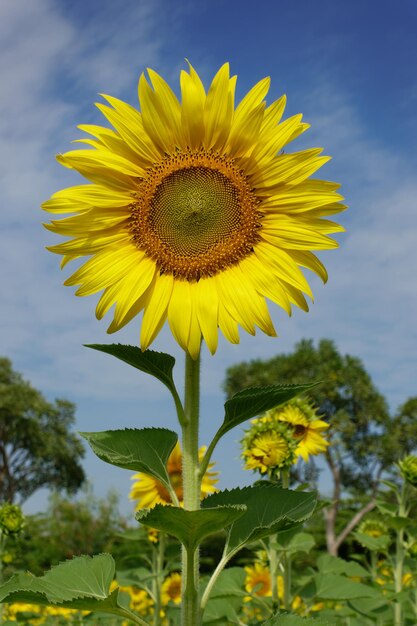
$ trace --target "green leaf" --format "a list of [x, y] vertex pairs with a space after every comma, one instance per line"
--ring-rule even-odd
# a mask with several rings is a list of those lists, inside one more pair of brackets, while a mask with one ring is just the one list
[[391, 490], [397, 493], [399, 489], [399, 485], [392, 481], [386, 480], [381, 480], [381, 483], [388, 487]]
[[248, 595], [244, 590], [244, 585], [246, 574], [243, 568], [239, 567], [231, 567], [222, 571], [218, 577], [210, 593], [210, 598], [235, 596], [242, 597]]
[[371, 573], [355, 561], [347, 561], [339, 557], [328, 554], [321, 554], [317, 560], [317, 566], [321, 574], [344, 574], [347, 576], [352, 576], [369, 577]]
[[369, 617], [371, 613], [379, 615], [386, 613], [392, 613], [393, 609], [392, 599], [388, 600], [387, 597], [381, 594], [380, 597], [372, 598], [362, 598], [353, 600], [349, 602], [350, 606], [358, 613], [362, 614], [366, 617]]
[[359, 532], [355, 532], [354, 535], [355, 539], [364, 547], [372, 551], [386, 551], [391, 543], [391, 538], [387, 535], [382, 535], [379, 537], [371, 537], [368, 535]]
[[228, 505], [202, 509], [194, 511], [189, 511], [182, 508], [158, 504], [151, 509], [144, 509], [137, 512], [136, 519], [141, 523], [165, 532], [174, 536], [185, 546], [187, 550], [193, 551], [205, 537], [224, 529], [229, 526], [245, 513], [246, 507], [238, 503], [238, 505]]
[[315, 507], [316, 497], [314, 493], [297, 492], [284, 489], [280, 486], [265, 482], [259, 482], [253, 486], [218, 492], [205, 498], [202, 503], [203, 509], [215, 506], [237, 505], [242, 504], [246, 506], [246, 511], [229, 527], [225, 551], [225, 555], [236, 552], [246, 544], [278, 532], [288, 530], [297, 526], [311, 515]]
[[173, 368], [175, 364], [175, 358], [168, 354], [149, 350], [141, 351], [140, 347], [120, 344], [86, 344], [85, 346], [111, 355], [138, 369], [155, 377], [168, 387], [171, 391], [175, 391], [175, 387], [172, 375]]
[[318, 598], [328, 600], [346, 600], [367, 597], [369, 598], [381, 596], [379, 591], [365, 584], [351, 580], [338, 574], [320, 573], [314, 577], [316, 588], [316, 594]]
[[169, 476], [166, 468], [168, 459], [178, 439], [176, 432], [161, 428], [146, 428], [142, 429], [134, 429], [114, 430], [98, 432], [79, 432], [88, 442], [95, 454], [102, 460], [118, 467], [148, 474], [162, 482], [165, 486], [169, 485]]
[[229, 400], [225, 404], [225, 416], [224, 421], [217, 434], [217, 438], [219, 438], [236, 426], [249, 419], [257, 416], [268, 410], [285, 403], [289, 401], [301, 393], [307, 391], [319, 383], [309, 383], [307, 384], [296, 384], [249, 388], [237, 393]]
[[57, 605], [61, 607], [92, 611], [106, 612], [127, 617], [130, 612], [118, 605], [118, 588], [110, 594], [110, 585], [114, 577], [115, 567], [113, 558], [108, 554], [102, 554], [93, 557], [87, 556], [81, 556], [59, 564], [39, 578], [27, 573], [20, 573], [16, 574], [0, 588], [0, 602], [12, 603], [17, 602], [45, 605]]
[[203, 614], [203, 624], [217, 624], [220, 626], [224, 626], [227, 624], [239, 624], [237, 612], [240, 609], [242, 601], [234, 597], [225, 598], [217, 597], [216, 598], [212, 598], [208, 601]]
[[413, 520], [407, 517], [396, 515], [398, 516], [393, 516], [387, 519], [386, 522], [388, 526], [396, 530], [402, 530], [406, 528], [411, 526], [413, 522]]
[[385, 500], [377, 500], [376, 503], [377, 508], [383, 513], [391, 516], [395, 516], [397, 513], [398, 509], [398, 505], [397, 505], [393, 503], [386, 502]]
[[316, 543], [314, 537], [308, 533], [300, 532], [293, 536], [290, 540], [287, 545], [278, 544], [279, 549], [288, 553], [293, 554], [301, 552], [308, 553]]
[[333, 626], [327, 621], [323, 621], [322, 619], [308, 618], [303, 618], [297, 615], [289, 615], [282, 614], [269, 619], [265, 622], [261, 622], [263, 623], [259, 626]]

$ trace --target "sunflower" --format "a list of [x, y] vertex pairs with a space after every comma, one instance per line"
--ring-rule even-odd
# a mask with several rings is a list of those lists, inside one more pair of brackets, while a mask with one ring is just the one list
[[[166, 504], [172, 504], [171, 496], [164, 485], [152, 476], [142, 473], [137, 473], [131, 477], [135, 482], [132, 486], [129, 498], [136, 501], [135, 509], [150, 508], [159, 503]], [[180, 503], [182, 503], [183, 499], [182, 462], [182, 452], [178, 441], [168, 460], [167, 469], [171, 483]], [[217, 477], [218, 472], [209, 471], [213, 468], [214, 463], [210, 463], [201, 483], [201, 497], [203, 498], [216, 490], [215, 485], [218, 481]], [[205, 447], [201, 447], [199, 451], [199, 460], [201, 461], [205, 452]]]
[[257, 562], [252, 565], [249, 565], [244, 567], [246, 574], [245, 583], [244, 583], [246, 591], [257, 596], [268, 597], [272, 595], [271, 586], [271, 578], [269, 568], [262, 564]]
[[103, 291], [95, 312], [99, 320], [115, 305], [114, 316], [107, 332], [114, 333], [143, 311], [140, 339], [142, 350], [150, 346], [167, 319], [175, 340], [194, 358], [198, 356], [202, 336], [213, 354], [217, 349], [218, 327], [229, 342], [239, 343], [238, 326], [255, 335], [255, 325], [269, 336], [277, 336], [264, 299], [268, 298], [290, 313], [292, 304], [309, 310], [304, 294], [313, 295], [300, 267], [308, 268], [327, 281], [327, 271], [311, 250], [335, 248], [338, 244], [328, 235], [345, 229], [326, 218], [345, 209], [336, 183], [308, 178], [329, 160], [318, 148], [283, 154], [283, 148], [309, 127], [298, 114], [281, 122], [285, 106], [284, 96], [267, 106], [265, 100], [271, 79], [265, 78], [256, 84], [235, 108], [234, 99], [236, 76], [230, 77], [227, 62], [217, 72], [207, 92], [192, 65], [180, 75], [181, 103], [163, 78], [149, 68], [150, 85], [143, 73], [138, 88], [140, 111], [116, 98], [104, 95], [105, 104], [96, 104], [113, 128], [82, 124], [79, 128], [94, 137], [77, 140], [90, 146], [57, 156], [59, 162], [92, 182], [59, 191], [41, 206], [50, 213], [75, 215], [46, 224], [46, 228], [69, 239], [48, 249], [63, 256], [62, 267], [71, 260], [89, 257], [64, 283], [79, 286], [75, 294], [83, 296]]
[[242, 455], [245, 460], [245, 469], [257, 470], [262, 474], [288, 466], [288, 460], [292, 465], [291, 451], [287, 441], [281, 434], [271, 430], [269, 431], [261, 432], [254, 437], [250, 442], [247, 442], [247, 446]]
[[178, 605], [181, 601], [181, 574], [174, 572], [167, 577], [161, 586], [161, 596], [162, 604], [165, 605], [171, 601]]
[[292, 426], [293, 428], [293, 436], [298, 444], [295, 451], [297, 455], [301, 456], [306, 463], [309, 459], [309, 455], [316, 455], [325, 452], [330, 443], [321, 435], [329, 426], [328, 422], [318, 419], [315, 411], [308, 402], [301, 400], [297, 400], [293, 403], [289, 403], [282, 409], [275, 410], [276, 414], [275, 418]]

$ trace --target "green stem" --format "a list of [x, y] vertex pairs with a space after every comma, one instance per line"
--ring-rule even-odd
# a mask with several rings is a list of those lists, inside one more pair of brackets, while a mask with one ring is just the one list
[[200, 465], [199, 476], [200, 483], [208, 467], [214, 449], [221, 437], [220, 428], [213, 438], [208, 447], [205, 453]]
[[[283, 603], [285, 610], [290, 610], [291, 606], [291, 580], [292, 568], [291, 555], [285, 551], [282, 558], [283, 574], [284, 589], [283, 598]], [[284, 469], [281, 473], [281, 477], [282, 483], [283, 488], [288, 489], [289, 487], [289, 471]]]
[[154, 578], [153, 583], [153, 593], [155, 602], [154, 617], [154, 626], [161, 626], [161, 587], [163, 580], [163, 575], [165, 543], [165, 534], [161, 532], [159, 536], [158, 546], [154, 548], [153, 569]]
[[[200, 384], [200, 357], [195, 361], [186, 353], [184, 408], [185, 421], [182, 425], [183, 492], [184, 510], [198, 510], [200, 506], [199, 463], [198, 451]], [[200, 620], [198, 591], [199, 583], [199, 554], [198, 549], [192, 552], [187, 552], [183, 547], [183, 554], [182, 559], [183, 563], [182, 598], [182, 626], [199, 626]]]
[[274, 545], [277, 541], [277, 534], [269, 536], [269, 546], [268, 555], [269, 565], [271, 584], [272, 606], [272, 611], [273, 615], [279, 612], [279, 600], [277, 580], [278, 560], [277, 555], [277, 551]]
[[[396, 594], [401, 594], [403, 582], [403, 571], [405, 554], [404, 545], [404, 529], [399, 529], [396, 534], [395, 566], [394, 571], [394, 581]], [[407, 484], [404, 480], [399, 500], [398, 516], [402, 517], [406, 516], [407, 512], [406, 503]], [[403, 619], [401, 602], [397, 600], [394, 606], [394, 626], [403, 626]]]

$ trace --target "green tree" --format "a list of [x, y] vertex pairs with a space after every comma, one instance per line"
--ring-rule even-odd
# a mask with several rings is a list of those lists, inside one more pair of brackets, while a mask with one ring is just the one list
[[0, 358], [0, 501], [21, 502], [25, 500], [41, 487], [51, 487], [55, 489], [63, 489], [69, 492], [76, 492], [86, 478], [80, 461], [84, 454], [84, 449], [80, 439], [70, 430], [75, 421], [75, 406], [70, 402], [59, 398], [52, 403], [48, 402], [39, 391], [35, 389], [20, 374], [13, 370], [10, 360], [6, 358]]
[[[322, 339], [315, 348], [313, 341], [304, 339], [298, 343], [292, 353], [278, 355], [269, 360], [254, 360], [237, 364], [227, 370], [224, 387], [228, 397], [247, 387], [286, 383], [297, 383], [309, 381], [321, 381], [319, 385], [309, 393], [320, 414], [331, 425], [328, 432], [331, 444], [325, 456], [332, 479], [331, 503], [324, 511], [325, 516], [327, 548], [331, 554], [336, 554], [342, 542], [361, 520], [375, 505], [376, 494], [381, 478], [394, 462], [417, 447], [417, 398], [411, 398], [400, 407], [395, 415], [391, 417], [385, 397], [378, 391], [360, 359], [349, 355], [341, 355], [332, 340]], [[358, 497], [358, 508], [350, 521], [340, 528], [338, 517], [343, 494], [358, 495], [368, 494], [367, 502]]]
[[28, 570], [35, 574], [39, 574], [62, 561], [84, 554], [92, 555], [110, 551], [115, 557], [120, 558], [122, 540], [118, 535], [127, 529], [127, 523], [120, 514], [118, 508], [118, 494], [111, 492], [103, 499], [94, 496], [88, 484], [81, 496], [76, 499], [62, 496], [56, 492], [51, 494], [46, 511], [32, 516], [27, 516], [24, 531], [15, 543], [13, 565], [14, 569]]

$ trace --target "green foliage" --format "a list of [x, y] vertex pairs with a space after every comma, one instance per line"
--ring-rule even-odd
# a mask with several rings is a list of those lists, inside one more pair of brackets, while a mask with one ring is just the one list
[[319, 618], [305, 618], [295, 615], [287, 615], [283, 614], [272, 618], [261, 624], [260, 626], [331, 626], [330, 622], [323, 620]]
[[175, 359], [171, 355], [150, 350], [142, 351], [139, 347], [119, 344], [88, 344], [87, 347], [112, 355], [144, 373], [148, 373], [158, 379], [172, 391], [176, 391], [172, 375]]
[[233, 504], [246, 506], [246, 510], [227, 530], [227, 536], [225, 550], [225, 555], [232, 555], [247, 544], [276, 533], [294, 528], [311, 515], [314, 509], [316, 502], [315, 494], [292, 491], [286, 490], [275, 484], [264, 482], [260, 482], [253, 486], [222, 491], [209, 495], [202, 503], [203, 509], [215, 506], [225, 506]]
[[0, 587], [0, 602], [19, 602], [46, 605], [57, 605], [61, 607], [104, 612], [126, 616], [129, 612], [118, 604], [118, 589], [110, 593], [110, 585], [114, 577], [115, 569], [113, 558], [107, 554], [101, 554], [94, 557], [84, 556], [62, 563], [54, 567], [41, 577], [35, 577], [31, 574], [21, 573], [16, 574], [6, 583]]
[[47, 510], [43, 513], [27, 517], [23, 533], [13, 545], [14, 556], [12, 565], [17, 568], [39, 574], [52, 565], [76, 555], [88, 554], [92, 555], [110, 550], [119, 562], [123, 561], [125, 552], [124, 543], [118, 535], [126, 530], [126, 522], [118, 513], [118, 497], [110, 492], [105, 499], [95, 498], [90, 490], [86, 490], [84, 497], [71, 500], [55, 494], [50, 497]]
[[88, 442], [94, 452], [101, 460], [119, 467], [139, 472], [143, 472], [152, 476], [163, 483], [165, 487], [169, 489], [169, 477], [166, 466], [170, 455], [178, 439], [177, 433], [167, 429], [159, 428], [147, 428], [143, 429], [130, 429], [95, 432], [84, 432], [80, 433]]
[[315, 347], [312, 340], [303, 340], [297, 344], [293, 353], [279, 355], [267, 361], [255, 360], [238, 364], [228, 369], [224, 386], [228, 397], [252, 386], [267, 386], [279, 381], [284, 384], [297, 383], [302, 380], [320, 380], [321, 384], [309, 390], [308, 395], [318, 408], [318, 412], [331, 426], [329, 433], [332, 445], [328, 452], [338, 464], [343, 488], [356, 488], [361, 491], [368, 490], [381, 467], [387, 468], [402, 455], [413, 450], [417, 445], [417, 398], [412, 398], [405, 403], [394, 417], [390, 416], [385, 398], [376, 388], [360, 359], [349, 355], [341, 355], [332, 341], [324, 339]]
[[172, 535], [176, 537], [185, 547], [188, 551], [194, 551], [198, 545], [204, 538], [223, 529], [228, 527], [245, 513], [245, 507], [241, 505], [223, 506], [219, 506], [216, 508], [205, 508], [201, 510], [190, 511], [177, 507], [165, 506], [158, 504], [151, 509], [143, 509], [136, 514], [136, 519], [142, 523]]
[[83, 483], [85, 476], [80, 461], [85, 454], [80, 439], [70, 431], [75, 421], [75, 406], [66, 400], [58, 399], [53, 403], [47, 402], [41, 393], [35, 389], [18, 373], [12, 369], [11, 362], [5, 358], [0, 358], [0, 501], [13, 502], [17, 499], [24, 501], [41, 487], [51, 487], [76, 492]]
[[225, 403], [225, 416], [224, 421], [219, 431], [219, 436], [222, 436], [230, 430], [245, 421], [281, 404], [286, 403], [298, 395], [315, 387], [317, 383], [309, 384], [285, 385], [278, 385], [266, 387], [254, 387], [238, 392]]

